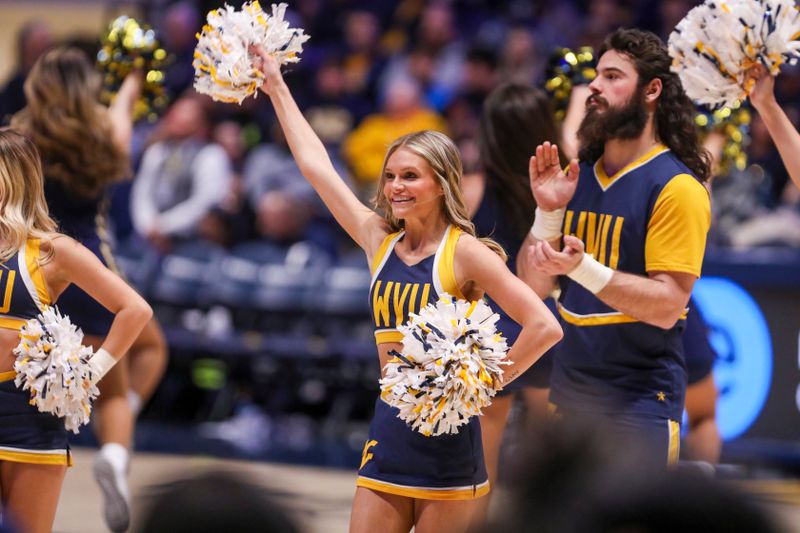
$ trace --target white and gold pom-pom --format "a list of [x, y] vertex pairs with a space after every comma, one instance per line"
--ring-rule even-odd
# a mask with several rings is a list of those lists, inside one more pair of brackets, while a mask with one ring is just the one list
[[678, 25], [669, 38], [669, 52], [673, 59], [672, 71], [678, 73], [688, 96], [697, 103], [715, 108], [725, 106], [732, 107], [747, 96], [746, 72], [755, 65], [764, 65], [772, 75], [776, 75], [783, 63], [795, 64], [800, 56], [800, 14], [793, 0], [707, 0], [704, 4], [693, 8]]
[[90, 421], [91, 402], [100, 392], [92, 382], [92, 371], [88, 362], [93, 354], [92, 349], [82, 345], [83, 333], [54, 307], [49, 307], [36, 318], [30, 320], [20, 329], [20, 344], [13, 350], [16, 357], [14, 368], [16, 372], [15, 384], [19, 388], [30, 391], [31, 398], [30, 403], [40, 411], [64, 418], [67, 430], [78, 433], [80, 427]]
[[402, 354], [394, 352], [394, 357], [387, 363], [381, 384], [381, 398], [387, 403], [399, 409], [399, 417], [413, 429], [427, 436], [457, 433], [460, 427], [490, 404], [502, 381], [503, 365], [511, 364], [506, 355], [508, 348], [505, 339], [496, 330], [496, 323], [499, 318], [484, 301], [468, 302], [444, 294], [436, 304], [429, 304], [417, 314], [410, 314], [409, 322], [398, 329], [404, 334]]
[[194, 87], [197, 92], [210, 95], [214, 100], [241, 103], [247, 96], [254, 95], [263, 82], [263, 75], [253, 64], [253, 56], [247, 48], [259, 44], [282, 64], [298, 62], [303, 43], [309, 39], [302, 29], [290, 28], [284, 17], [287, 4], [272, 4], [272, 15], [265, 14], [258, 1], [244, 3], [240, 12], [228, 5], [208, 13], [206, 24], [198, 35], [198, 43], [195, 49], [193, 65], [195, 69]]

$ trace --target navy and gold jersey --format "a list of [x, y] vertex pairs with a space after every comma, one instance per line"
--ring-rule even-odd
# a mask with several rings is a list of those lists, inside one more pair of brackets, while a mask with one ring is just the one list
[[[424, 436], [412, 429], [398, 417], [399, 410], [388, 405], [378, 397], [356, 484], [363, 488], [417, 499], [458, 500], [478, 498], [489, 492], [489, 482], [484, 463], [480, 424], [475, 416], [457, 433], [452, 435]], [[445, 232], [435, 254], [412, 265], [405, 264], [393, 250], [404, 235], [404, 231], [391, 234], [384, 239], [371, 264], [372, 278], [370, 300], [377, 343], [402, 342], [403, 336], [397, 328], [408, 321], [409, 313], [417, 313], [427, 304], [435, 301], [445, 293], [465, 300], [456, 281], [453, 263], [457, 241], [462, 231], [450, 224]]]
[[376, 343], [401, 342], [403, 337], [397, 328], [408, 321], [409, 313], [417, 313], [429, 303], [437, 301], [440, 295], [446, 293], [461, 299], [465, 299], [456, 282], [453, 263], [457, 241], [461, 233], [460, 229], [449, 225], [435, 254], [424, 259], [413, 265], [406, 265], [394, 251], [395, 244], [405, 236], [403, 231], [388, 235], [384, 240], [374, 258], [371, 265], [372, 277], [370, 292], [370, 304], [375, 327]]
[[20, 329], [29, 319], [34, 318], [47, 306], [52, 304], [42, 270], [39, 263], [40, 257], [40, 241], [35, 239], [29, 239], [16, 254], [0, 266], [0, 327], [8, 329]]
[[[63, 420], [49, 413], [43, 413], [30, 403], [30, 394], [14, 385], [15, 372], [11, 370], [6, 372], [0, 372], [0, 461], [9, 461], [39, 464], [71, 465], [71, 458]], [[29, 320], [36, 317], [51, 301], [40, 263], [40, 240], [29, 239], [17, 253], [0, 266], [0, 328], [19, 329]]]
[[[699, 277], [710, 220], [710, 202], [707, 190], [683, 163], [666, 146], [660, 145], [612, 176], [606, 176], [601, 160], [592, 165], [582, 162], [576, 193], [566, 208], [563, 233], [577, 236], [596, 260], [613, 269], [641, 276], [658, 271], [687, 273]], [[558, 309], [564, 325], [564, 337], [559, 346], [551, 380], [552, 401], [560, 407], [588, 410], [620, 409], [625, 412], [653, 415], [679, 420], [683, 409], [687, 377], [681, 339], [684, 321], [667, 330], [643, 323], [608, 306], [590, 292], [567, 277], [562, 277]]]

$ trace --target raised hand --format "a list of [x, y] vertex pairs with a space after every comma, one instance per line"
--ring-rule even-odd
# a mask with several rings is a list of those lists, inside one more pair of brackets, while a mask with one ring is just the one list
[[747, 71], [745, 84], [744, 86], [748, 93], [751, 102], [754, 108], [760, 112], [767, 106], [775, 103], [774, 87], [775, 79], [767, 70], [763, 65], [757, 65]]
[[577, 184], [579, 173], [578, 161], [574, 159], [570, 161], [567, 173], [561, 168], [557, 146], [546, 141], [543, 145], [539, 145], [536, 149], [535, 155], [531, 157], [529, 167], [531, 190], [538, 206], [545, 211], [552, 211], [565, 207], [574, 194]]
[[253, 45], [248, 49], [249, 53], [253, 55], [253, 64], [264, 76], [265, 80], [260, 89], [267, 94], [276, 86], [283, 82], [283, 78], [280, 69], [280, 65], [276, 59], [271, 55], [260, 45]]

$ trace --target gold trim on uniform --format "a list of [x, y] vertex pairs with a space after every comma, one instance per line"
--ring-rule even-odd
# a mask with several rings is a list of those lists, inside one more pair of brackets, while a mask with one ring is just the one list
[[8, 381], [15, 379], [16, 375], [16, 374], [15, 370], [9, 370], [11, 371], [0, 372], [0, 383]]
[[404, 337], [403, 333], [397, 330], [394, 329], [390, 330], [385, 330], [375, 331], [374, 333], [376, 341], [376, 344], [402, 342]]
[[415, 487], [400, 485], [361, 476], [358, 476], [356, 486], [365, 488], [377, 491], [407, 497], [419, 499], [438, 500], [467, 500], [479, 498], [489, 493], [490, 489], [490, 485], [488, 480], [480, 484], [461, 487], [442, 488], [422, 487]]
[[[559, 302], [557, 306], [559, 313], [564, 320], [569, 323], [578, 326], [597, 326], [619, 324], [640, 322], [639, 320], [620, 312], [597, 313], [581, 315], [573, 312], [567, 309]], [[685, 320], [689, 311], [686, 307], [679, 317], [680, 320]]]
[[7, 461], [34, 464], [58, 465], [73, 466], [72, 454], [67, 450], [48, 450], [42, 451], [10, 448], [6, 447], [0, 447], [0, 461]]
[[602, 164], [602, 157], [594, 164], [594, 174], [597, 181], [603, 191], [605, 191], [611, 186], [620, 178], [633, 170], [642, 166], [659, 155], [670, 150], [666, 145], [659, 144], [642, 156], [621, 169], [612, 176], [608, 177]]
[[669, 439], [668, 458], [667, 464], [671, 466], [675, 465], [678, 463], [680, 448], [680, 426], [678, 422], [673, 420], [668, 420]]
[[458, 240], [462, 233], [461, 229], [451, 225], [449, 226], [443, 251], [438, 266], [438, 275], [444, 292], [463, 300], [467, 299], [462, 293], [456, 279], [454, 264], [455, 251]]
[[51, 300], [42, 269], [39, 262], [40, 256], [40, 239], [29, 239], [27, 242], [25, 258], [28, 271], [36, 289], [37, 294], [42, 305], [46, 306], [51, 304]]
[[373, 258], [370, 268], [371, 273], [374, 274], [378, 268], [383, 260], [392, 242], [402, 231], [398, 231], [387, 235], [382, 242]]
[[5, 329], [19, 330], [27, 323], [27, 319], [21, 319], [12, 317], [4, 316], [0, 316], [0, 328]]

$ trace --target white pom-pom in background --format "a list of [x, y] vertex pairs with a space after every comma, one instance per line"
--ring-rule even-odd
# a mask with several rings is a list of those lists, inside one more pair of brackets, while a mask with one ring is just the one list
[[263, 75], [253, 64], [253, 57], [247, 49], [252, 45], [260, 44], [282, 64], [299, 62], [298, 54], [302, 52], [302, 44], [308, 40], [302, 29], [290, 28], [288, 22], [284, 20], [287, 4], [272, 4], [272, 15], [266, 14], [257, 1], [244, 3], [240, 12], [226, 4], [223, 8], [210, 11], [207, 16], [207, 22], [199, 35], [194, 54], [195, 81], [194, 86], [197, 92], [210, 95], [214, 100], [241, 103], [247, 96], [254, 95], [263, 82]]
[[30, 320], [20, 329], [20, 343], [14, 350], [16, 357], [14, 368], [16, 372], [15, 384], [19, 388], [30, 391], [31, 397], [30, 403], [36, 406], [39, 411], [65, 418], [65, 425], [68, 430], [78, 433], [80, 426], [90, 422], [91, 402], [100, 392], [91, 380], [92, 372], [88, 362], [93, 354], [92, 349], [82, 345], [83, 333], [54, 307], [49, 307], [36, 318]]
[[429, 304], [417, 314], [411, 313], [408, 323], [398, 328], [404, 334], [402, 354], [397, 354], [386, 364], [384, 376], [380, 381], [382, 400], [400, 410], [399, 417], [415, 430], [427, 436], [457, 433], [460, 426], [467, 423], [472, 416], [481, 414], [481, 409], [489, 405], [502, 381], [502, 366], [511, 364], [506, 355], [508, 348], [505, 339], [496, 330], [496, 323], [499, 318], [484, 301], [468, 302], [444, 294], [436, 304]]
[[800, 56], [800, 11], [796, 8], [794, 0], [708, 0], [703, 4], [692, 9], [678, 25], [669, 38], [669, 52], [673, 59], [672, 70], [679, 75], [687, 95], [697, 103], [712, 107], [731, 106], [748, 96], [745, 86], [747, 70], [758, 64], [765, 66], [771, 74], [776, 75], [783, 63], [794, 64]]

